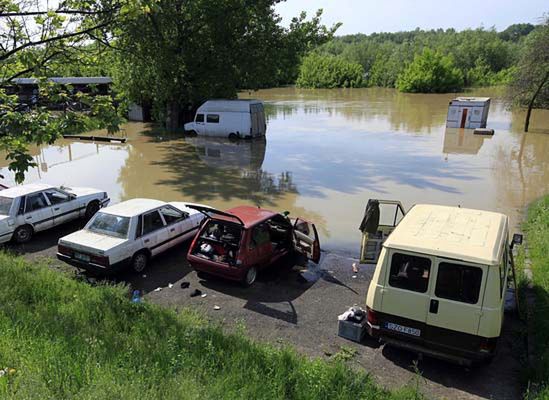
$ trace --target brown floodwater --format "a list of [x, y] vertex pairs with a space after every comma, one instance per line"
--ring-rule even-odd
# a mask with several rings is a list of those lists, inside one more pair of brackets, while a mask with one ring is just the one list
[[[290, 87], [240, 94], [265, 101], [268, 120], [266, 141], [237, 142], [166, 134], [147, 124], [127, 123], [121, 133], [129, 138], [126, 144], [95, 143], [61, 140], [51, 146], [30, 149], [38, 166], [28, 172], [27, 182], [41, 181], [70, 186], [90, 186], [107, 190], [113, 202], [139, 197], [199, 202], [225, 209], [241, 204], [252, 204], [306, 218], [318, 224], [323, 249], [358, 254], [360, 234], [358, 226], [368, 198], [397, 199], [407, 208], [416, 203], [433, 203], [493, 210], [508, 214], [516, 227], [524, 206], [549, 191], [549, 111], [534, 110], [530, 133], [523, 133], [524, 112], [506, 111], [499, 90], [478, 89], [466, 94], [493, 97], [487, 126], [496, 130], [493, 137], [478, 136], [467, 130], [445, 128], [447, 105], [453, 94], [402, 94], [390, 89], [301, 90]], [[5, 166], [2, 170], [8, 184], [13, 183], [13, 176]]]

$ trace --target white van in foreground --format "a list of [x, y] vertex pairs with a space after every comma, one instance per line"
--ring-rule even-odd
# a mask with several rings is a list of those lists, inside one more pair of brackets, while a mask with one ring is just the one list
[[223, 137], [232, 139], [260, 137], [266, 135], [266, 122], [263, 103], [257, 100], [208, 100], [198, 108], [194, 121], [184, 125], [184, 131], [198, 135]]
[[[374, 274], [367, 295], [367, 330], [370, 335], [387, 343], [421, 353], [467, 365], [475, 361], [489, 360], [493, 357], [503, 324], [505, 297], [512, 256], [509, 241], [509, 225], [507, 216], [498, 213], [455, 207], [432, 205], [416, 205], [409, 210], [383, 243]], [[514, 235], [513, 243], [521, 243], [521, 235]], [[372, 212], [377, 220], [378, 213]]]

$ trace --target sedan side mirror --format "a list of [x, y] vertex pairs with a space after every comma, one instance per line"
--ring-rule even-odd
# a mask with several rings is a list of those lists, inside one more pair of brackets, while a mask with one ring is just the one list
[[521, 234], [514, 234], [512, 240], [511, 245], [511, 249], [513, 248], [515, 244], [517, 245], [521, 245], [523, 241], [523, 235]]

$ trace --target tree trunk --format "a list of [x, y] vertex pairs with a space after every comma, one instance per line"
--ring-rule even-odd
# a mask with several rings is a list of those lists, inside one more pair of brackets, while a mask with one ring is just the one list
[[536, 91], [533, 95], [529, 103], [527, 112], [526, 117], [524, 129], [525, 132], [528, 132], [530, 119], [534, 103], [536, 99], [542, 88], [545, 84], [549, 78], [549, 72], [547, 72], [544, 78], [541, 83], [538, 87]]
[[179, 124], [180, 108], [178, 102], [170, 102], [167, 104], [166, 123], [166, 129], [170, 131], [175, 131], [179, 128]]

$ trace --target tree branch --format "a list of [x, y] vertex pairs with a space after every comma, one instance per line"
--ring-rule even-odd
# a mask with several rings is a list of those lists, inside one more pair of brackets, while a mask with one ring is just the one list
[[[96, 15], [110, 13], [115, 10], [102, 10], [98, 11], [82, 10], [55, 10], [54, 13], [57, 14], [65, 14], [88, 15]], [[49, 13], [49, 11], [25, 11], [21, 12], [0, 12], [0, 17], [21, 17], [28, 16], [45, 15]]]
[[30, 47], [48, 43], [69, 38], [87, 34], [110, 24], [113, 21], [107, 21], [87, 29], [81, 31], [63, 34], [45, 39], [36, 41], [32, 41], [28, 42], [5, 53], [0, 56], [0, 61], [6, 60], [14, 54], [28, 47]]
[[12, 80], [17, 78], [27, 73], [31, 72], [38, 66], [42, 66], [50, 60], [58, 55], [62, 54], [62, 52], [58, 51], [60, 52], [55, 52], [41, 60], [40, 62], [35, 65], [24, 70], [18, 72], [6, 79], [4, 79], [2, 83], [8, 83]]

